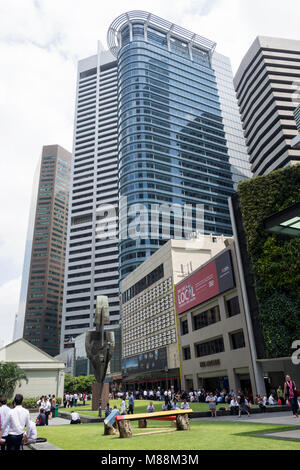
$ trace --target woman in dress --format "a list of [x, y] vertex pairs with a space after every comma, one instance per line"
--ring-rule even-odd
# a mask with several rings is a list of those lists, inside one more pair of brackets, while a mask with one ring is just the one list
[[285, 397], [290, 403], [294, 417], [294, 418], [298, 418], [299, 417], [298, 413], [298, 409], [297, 392], [296, 385], [289, 375], [288, 376], [287, 374], [286, 379], [284, 386], [284, 395]]
[[216, 395], [215, 397], [211, 391], [209, 394], [209, 395], [206, 400], [209, 402], [209, 408], [211, 412], [211, 416], [214, 417], [216, 417], [216, 400], [217, 402]]

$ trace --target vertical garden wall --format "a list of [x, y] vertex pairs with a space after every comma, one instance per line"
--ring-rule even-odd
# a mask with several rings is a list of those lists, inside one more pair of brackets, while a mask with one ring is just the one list
[[278, 234], [266, 232], [264, 228], [264, 221], [269, 217], [300, 202], [300, 165], [279, 170], [264, 176], [260, 176], [240, 183], [238, 189], [242, 219], [254, 282], [254, 287], [258, 305], [258, 318], [265, 344], [264, 349], [267, 358], [289, 357], [292, 353], [291, 347], [294, 340], [300, 340], [300, 238], [283, 236]]

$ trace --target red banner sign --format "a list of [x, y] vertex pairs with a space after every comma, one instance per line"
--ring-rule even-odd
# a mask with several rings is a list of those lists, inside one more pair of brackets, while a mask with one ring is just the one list
[[178, 314], [180, 314], [200, 304], [226, 290], [230, 289], [234, 286], [234, 282], [231, 259], [229, 252], [227, 251], [212, 261], [202, 268], [199, 269], [175, 286], [176, 309]]

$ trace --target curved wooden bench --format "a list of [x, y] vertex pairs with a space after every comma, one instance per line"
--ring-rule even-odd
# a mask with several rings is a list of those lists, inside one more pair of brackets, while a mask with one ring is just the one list
[[[132, 437], [132, 432], [130, 422], [133, 421], [142, 421], [147, 422], [147, 420], [172, 420], [176, 419], [176, 424], [177, 430], [189, 430], [189, 414], [193, 413], [193, 409], [188, 409], [186, 410], [172, 410], [156, 412], [148, 413], [143, 413], [127, 415], [119, 415], [115, 417], [118, 427], [120, 435], [120, 438], [128, 438]], [[141, 427], [146, 427], [146, 425], [142, 425]]]

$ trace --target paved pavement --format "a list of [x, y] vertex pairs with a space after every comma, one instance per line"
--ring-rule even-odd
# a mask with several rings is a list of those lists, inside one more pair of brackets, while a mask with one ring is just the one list
[[[49, 419], [48, 421], [48, 425], [51, 426], [68, 425], [70, 424], [70, 421], [71, 420], [58, 417], [57, 418]], [[35, 423], [36, 418], [38, 415], [38, 413], [30, 413], [31, 421], [32, 419]]]
[[[300, 427], [300, 418], [294, 418], [291, 412], [282, 412], [278, 413], [274, 412], [272, 413], [253, 414], [248, 417], [247, 415], [243, 415], [239, 418], [238, 416], [229, 416], [210, 418], [211, 417], [205, 418], [195, 418], [196, 421], [207, 420], [227, 422], [248, 422], [263, 424], [281, 425], [294, 426]], [[300, 429], [299, 432], [299, 437], [300, 435]]]

